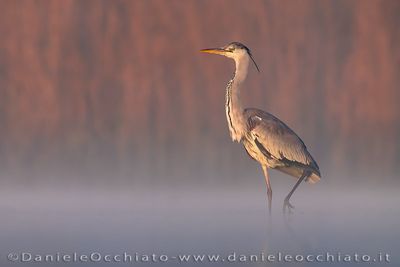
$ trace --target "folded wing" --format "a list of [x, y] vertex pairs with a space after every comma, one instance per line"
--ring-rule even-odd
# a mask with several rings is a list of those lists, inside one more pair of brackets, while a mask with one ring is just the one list
[[302, 140], [284, 123], [274, 116], [264, 111], [257, 109], [246, 109], [245, 114], [248, 119], [248, 125], [250, 133], [255, 142], [263, 154], [266, 154], [267, 157], [272, 157], [282, 163], [282, 166], [276, 168], [293, 176], [301, 175], [303, 169], [309, 169], [316, 177], [311, 177], [312, 179], [319, 180], [320, 174], [319, 167], [308, 151]]

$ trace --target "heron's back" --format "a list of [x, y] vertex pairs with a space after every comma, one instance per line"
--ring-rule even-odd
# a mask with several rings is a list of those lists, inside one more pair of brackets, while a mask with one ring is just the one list
[[307, 181], [314, 183], [320, 180], [320, 173], [319, 168], [316, 162], [308, 151], [302, 140], [298, 137], [296, 133], [292, 130], [284, 123], [273, 115], [258, 109], [246, 109], [244, 113], [248, 123], [248, 129], [247, 134], [243, 137], [242, 142], [246, 150], [250, 156], [261, 164], [281, 171], [294, 177], [299, 178], [303, 174], [304, 170], [308, 170], [312, 173]]

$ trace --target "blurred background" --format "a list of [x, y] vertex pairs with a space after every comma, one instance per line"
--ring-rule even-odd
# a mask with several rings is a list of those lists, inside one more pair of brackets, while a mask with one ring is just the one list
[[[0, 30], [2, 38], [0, 45], [0, 164], [3, 183], [18, 183], [34, 185], [43, 182], [81, 183], [83, 178], [89, 184], [108, 183], [119, 184], [148, 182], [152, 184], [171, 183], [241, 183], [245, 168], [255, 168], [241, 147], [230, 143], [224, 111], [224, 89], [234, 70], [233, 62], [219, 57], [200, 54], [199, 49], [224, 45], [232, 41], [240, 41], [250, 47], [261, 70], [260, 75], [252, 68], [242, 95], [245, 106], [262, 108], [278, 116], [299, 134], [321, 166], [322, 172], [326, 180], [333, 171], [374, 177], [381, 182], [389, 183], [396, 179], [400, 157], [400, 110], [397, 103], [400, 98], [400, 28], [400, 4], [396, 1], [255, 1], [245, 4], [240, 1], [64, 1], [3, 1], [1, 3]], [[200, 182], [192, 177], [193, 171], [204, 177]], [[59, 176], [60, 171], [67, 174], [68, 178]]]
[[[219, 190], [233, 190], [222, 206], [244, 205], [244, 189], [250, 197], [257, 191], [256, 200], [249, 207], [258, 203], [256, 214], [265, 207], [264, 184], [261, 168], [248, 157], [241, 146], [230, 141], [224, 108], [225, 87], [234, 70], [233, 62], [225, 58], [198, 53], [203, 48], [221, 46], [233, 41], [240, 41], [250, 48], [261, 70], [260, 75], [252, 66], [242, 95], [245, 106], [262, 108], [276, 115], [298, 133], [320, 166], [322, 173], [321, 185], [312, 186], [306, 185], [298, 193], [312, 197], [334, 188], [344, 195], [346, 188], [363, 186], [368, 190], [399, 189], [400, 137], [400, 26], [400, 2], [395, 0], [377, 1], [240, 1], [236, 0], [192, 1], [93, 1], [0, 0], [0, 185], [3, 191], [16, 190], [19, 194], [4, 194], [6, 210], [12, 214], [9, 223], [14, 226], [17, 217], [25, 231], [27, 203], [38, 203], [57, 218], [47, 223], [59, 222], [52, 201], [65, 201], [64, 207], [87, 205], [89, 210], [98, 204], [107, 207], [124, 190], [127, 196], [125, 203], [139, 203], [132, 192], [140, 191], [150, 209], [169, 209], [153, 199], [155, 195], [164, 201], [190, 201], [190, 192], [198, 196], [198, 205], [209, 209], [212, 202], [202, 206], [202, 191], [213, 190], [210, 198], [218, 202]], [[272, 171], [273, 188], [287, 192], [295, 181]], [[278, 214], [284, 193], [275, 202]], [[53, 192], [63, 192], [69, 197], [63, 198]], [[85, 201], [91, 193], [97, 200]], [[381, 206], [394, 208], [391, 201]], [[89, 223], [94, 219], [92, 215], [85, 217]], [[69, 203], [76, 197], [84, 200]], [[337, 206], [328, 198], [325, 202]], [[227, 220], [221, 219], [221, 228]], [[217, 220], [214, 231], [220, 227]], [[16, 248], [22, 244], [15, 240]], [[399, 216], [398, 207], [394, 215]]]

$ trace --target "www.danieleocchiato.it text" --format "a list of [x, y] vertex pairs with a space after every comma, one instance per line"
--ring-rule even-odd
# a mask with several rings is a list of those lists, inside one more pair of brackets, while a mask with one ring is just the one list
[[61, 263], [88, 262], [102, 262], [125, 263], [138, 263], [171, 262], [180, 263], [195, 262], [199, 263], [204, 262], [240, 262], [244, 263], [249, 262], [283, 262], [290, 263], [307, 262], [336, 263], [340, 262], [347, 263], [367, 262], [384, 263], [390, 263], [390, 254], [381, 252], [377, 253], [373, 256], [371, 254], [353, 253], [343, 253], [339, 252], [335, 253], [309, 254], [304, 254], [272, 253], [244, 254], [233, 252], [227, 255], [217, 254], [181, 254], [173, 255], [149, 253], [150, 254], [130, 253], [126, 252], [120, 253], [105, 253], [97, 252], [85, 253], [46, 253], [18, 252], [8, 254], [6, 259], [10, 262], [23, 262], [28, 263], [37, 262], [48, 263], [57, 262]]

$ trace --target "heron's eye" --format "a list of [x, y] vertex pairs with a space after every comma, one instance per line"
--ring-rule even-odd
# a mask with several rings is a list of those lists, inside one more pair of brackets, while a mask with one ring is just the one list
[[233, 47], [228, 47], [227, 50], [231, 52], [232, 52], [236, 49]]

